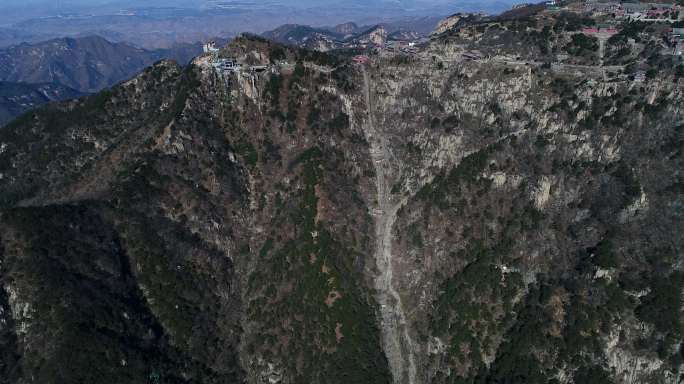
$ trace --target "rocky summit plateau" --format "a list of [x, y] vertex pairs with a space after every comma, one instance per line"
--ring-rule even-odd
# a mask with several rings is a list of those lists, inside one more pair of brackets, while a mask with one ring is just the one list
[[398, 384], [485, 383], [681, 383], [684, 378], [684, 317], [684, 242], [684, 70], [673, 30], [661, 22], [624, 20], [611, 13], [574, 4], [521, 7], [498, 16], [454, 14], [430, 37], [389, 46], [369, 42], [325, 52], [284, 45], [251, 35], [241, 35], [222, 48], [210, 47], [185, 67], [164, 59], [111, 89], [84, 98], [56, 103], [27, 113], [0, 129], [0, 383], [394, 383]]

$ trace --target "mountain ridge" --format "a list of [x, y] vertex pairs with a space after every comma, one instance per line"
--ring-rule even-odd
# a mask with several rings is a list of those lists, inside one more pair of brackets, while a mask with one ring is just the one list
[[[186, 68], [165, 60], [103, 93], [34, 110], [0, 130], [0, 305], [8, 326], [0, 329], [2, 367], [16, 383], [29, 376], [64, 381], [95, 380], [91, 365], [99, 361], [98, 382], [161, 380], [188, 383], [405, 383], [502, 382], [542, 384], [561, 379], [569, 383], [658, 382], [676, 384], [684, 373], [682, 295], [684, 289], [682, 157], [684, 74], [666, 57], [640, 60], [652, 51], [635, 48], [627, 58], [660, 70], [642, 83], [633, 76], [636, 66], [600, 66], [597, 51], [579, 47], [563, 18], [553, 13], [545, 19], [484, 20], [473, 25], [457, 23], [410, 53], [381, 51], [356, 62], [344, 52], [321, 53], [243, 34], [215, 53], [197, 56]], [[636, 34], [646, 48], [659, 37], [644, 29]], [[566, 63], [545, 65], [554, 50], [567, 53]], [[240, 71], [214, 64], [228, 57], [242, 65]], [[84, 336], [99, 342], [78, 345]]]

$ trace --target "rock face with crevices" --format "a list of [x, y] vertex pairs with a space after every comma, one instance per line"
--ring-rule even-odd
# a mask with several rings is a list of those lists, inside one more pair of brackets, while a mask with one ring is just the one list
[[254, 37], [239, 37], [218, 54], [251, 65], [268, 65], [269, 71], [217, 72], [206, 55], [185, 69], [165, 60], [105, 93], [33, 111], [0, 130], [0, 372], [3, 382], [326, 383], [678, 383], [682, 374], [682, 218], [682, 86], [670, 71], [647, 84], [597, 79], [535, 67], [457, 60], [448, 41], [435, 39], [411, 59], [373, 57], [367, 66], [352, 65], [346, 57], [288, 48]]

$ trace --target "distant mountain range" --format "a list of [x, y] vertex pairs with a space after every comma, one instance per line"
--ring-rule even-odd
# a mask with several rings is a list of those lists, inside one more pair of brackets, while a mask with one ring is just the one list
[[5, 82], [0, 82], [0, 126], [4, 125], [18, 116], [29, 110], [53, 101], [59, 101], [76, 98], [84, 94], [78, 91], [60, 84], [50, 83], [33, 84]]
[[218, 36], [229, 38], [244, 32], [260, 34], [285, 23], [316, 26], [333, 25], [349, 21], [353, 21], [360, 25], [416, 21], [420, 24], [424, 18], [443, 17], [458, 12], [471, 12], [482, 11], [493, 13], [505, 10], [514, 1], [436, 0], [423, 1], [417, 0], [351, 0], [347, 1], [323, 0], [292, 1], [280, 0], [225, 0], [171, 1], [160, 0], [130, 1], [111, 1], [107, 4], [76, 4], [71, 1], [61, 1], [62, 5], [58, 8], [44, 6], [39, 9], [24, 6], [19, 9], [9, 9], [3, 0], [4, 11], [0, 16], [0, 25], [7, 30], [0, 30], [0, 47], [26, 42], [69, 36], [101, 35], [112, 41], [129, 42], [141, 47], [152, 49], [169, 47], [176, 43], [201, 41]]
[[125, 43], [113, 43], [101, 37], [91, 36], [82, 38], [61, 38], [33, 44], [26, 43], [0, 50], [0, 81], [32, 83], [58, 83], [85, 93], [92, 93], [115, 84], [136, 74], [149, 65], [163, 58], [173, 59], [183, 65], [202, 51], [199, 45], [180, 45], [175, 48], [151, 51], [135, 47]]
[[20, 43], [25, 42], [34, 42], [42, 40], [46, 40], [49, 39], [39, 34], [34, 33], [19, 29], [8, 28], [4, 28], [0, 27], [0, 47], [6, 47], [11, 45]]
[[85, 94], [97, 92], [134, 76], [153, 63], [162, 59], [172, 59], [183, 65], [187, 63], [201, 52], [200, 44], [181, 44], [169, 49], [147, 50], [135, 47], [126, 43], [114, 43], [96, 35], [82, 38], [67, 38], [55, 39], [37, 43], [25, 43], [0, 50], [0, 127], [25, 111], [49, 102], [74, 98]]
[[285, 24], [273, 30], [263, 33], [261, 36], [280, 43], [292, 45], [304, 48], [326, 51], [336, 48], [341, 42], [370, 42], [383, 43], [387, 40], [402, 40], [413, 39], [426, 36], [433, 31], [440, 21], [440, 17], [425, 17], [421, 18], [410, 18], [388, 23], [360, 26], [352, 22], [341, 24], [331, 27], [314, 27], [306, 25], [292, 24]]
[[334, 29], [316, 28], [304, 25], [288, 24], [279, 27], [271, 31], [265, 32], [263, 36], [271, 40], [282, 43], [300, 47], [326, 51], [334, 48], [337, 42], [344, 40], [348, 36], [353, 36], [356, 32], [358, 28], [355, 23], [347, 24], [344, 31], [338, 31]]

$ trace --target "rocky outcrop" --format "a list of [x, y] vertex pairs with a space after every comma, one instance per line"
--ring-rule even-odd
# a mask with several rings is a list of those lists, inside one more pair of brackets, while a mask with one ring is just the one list
[[435, 35], [441, 34], [451, 29], [460, 22], [462, 18], [462, 14], [455, 14], [439, 22], [432, 34]]

